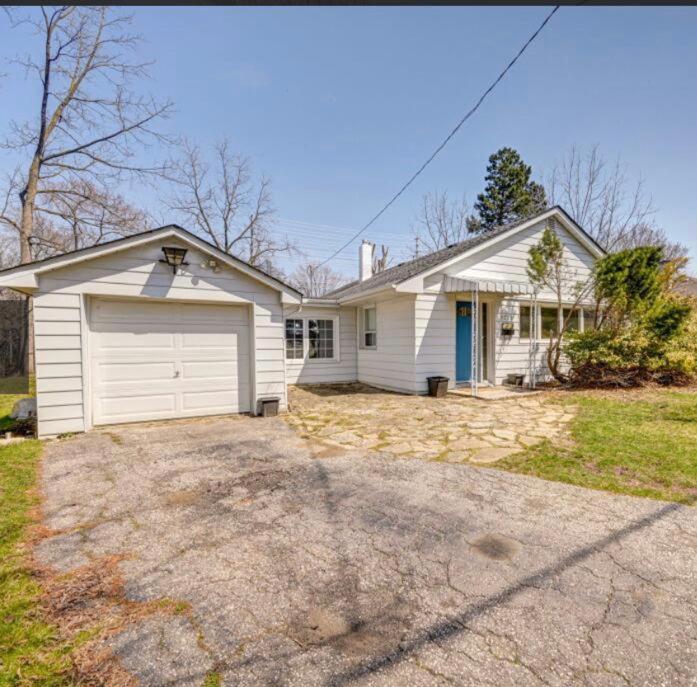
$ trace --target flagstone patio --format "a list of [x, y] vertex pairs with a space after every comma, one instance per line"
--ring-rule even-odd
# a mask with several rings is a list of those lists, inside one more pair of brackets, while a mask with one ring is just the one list
[[574, 416], [574, 408], [548, 403], [544, 394], [516, 396], [489, 402], [450, 394], [444, 398], [402, 395], [355, 383], [345, 384], [289, 387], [290, 410], [285, 420], [304, 437], [313, 438], [330, 447], [364, 448], [391, 453], [399, 456], [453, 462], [492, 463], [546, 439], [565, 441], [567, 424]]

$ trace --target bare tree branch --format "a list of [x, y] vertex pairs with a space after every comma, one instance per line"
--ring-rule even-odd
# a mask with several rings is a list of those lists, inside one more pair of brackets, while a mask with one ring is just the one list
[[546, 185], [551, 204], [559, 204], [567, 210], [578, 224], [584, 228], [604, 249], [612, 251], [644, 245], [662, 245], [668, 257], [678, 257], [686, 254], [687, 249], [679, 243], [670, 242], [664, 230], [655, 225], [656, 209], [642, 179], [631, 185], [627, 176], [626, 166], [619, 159], [613, 164], [608, 164], [596, 145], [584, 153], [574, 145], [561, 162], [553, 168]]
[[414, 231], [415, 244], [413, 257], [426, 253], [433, 252], [467, 239], [473, 227], [473, 218], [470, 211], [470, 207], [464, 196], [458, 201], [450, 201], [447, 191], [437, 191], [423, 196], [420, 210], [416, 218], [417, 225]]
[[317, 263], [307, 262], [296, 267], [289, 277], [289, 283], [303, 293], [306, 297], [320, 297], [327, 293], [336, 289], [348, 281], [344, 276], [334, 271], [327, 265], [319, 266]]
[[199, 148], [187, 141], [183, 142], [180, 156], [170, 163], [173, 191], [166, 204], [178, 215], [181, 223], [192, 228], [223, 251], [234, 255], [271, 272], [277, 271], [274, 261], [280, 255], [295, 252], [295, 245], [285, 236], [277, 236], [274, 231], [274, 209], [272, 204], [269, 180], [263, 177], [255, 184], [249, 159], [232, 153], [228, 142], [224, 140], [215, 147], [214, 163], [206, 161]]

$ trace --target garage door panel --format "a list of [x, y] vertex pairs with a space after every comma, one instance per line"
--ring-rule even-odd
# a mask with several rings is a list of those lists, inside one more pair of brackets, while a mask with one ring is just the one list
[[220, 331], [214, 332], [198, 331], [196, 332], [186, 332], [182, 334], [182, 340], [181, 344], [183, 349], [194, 348], [237, 348], [240, 337], [238, 332], [234, 331]]
[[213, 411], [217, 409], [220, 412], [229, 412], [228, 408], [237, 408], [239, 404], [239, 395], [236, 389], [226, 391], [192, 391], [183, 393], [183, 411], [202, 410], [202, 409]]
[[151, 332], [112, 331], [108, 336], [100, 337], [98, 350], [107, 350], [114, 349], [118, 350], [131, 349], [175, 349], [175, 336], [167, 332]]
[[141, 415], [146, 414], [150, 416], [165, 413], [172, 413], [176, 411], [176, 393], [168, 393], [136, 395], [115, 395], [103, 399], [101, 407], [104, 422], [116, 422], [131, 419], [140, 419]]
[[93, 395], [93, 423], [99, 424], [249, 411], [250, 396], [247, 309], [239, 306], [168, 303], [146, 303], [99, 300], [92, 306], [95, 319], [90, 321], [91, 337], [90, 345]]
[[98, 375], [103, 384], [134, 381], [136, 382], [172, 380], [175, 376], [176, 368], [174, 361], [165, 361], [157, 363], [148, 361], [134, 361], [130, 362], [99, 363]]
[[[182, 364], [182, 378], [184, 381], [194, 379], [212, 379], [221, 378], [237, 380], [242, 370], [238, 370], [238, 363], [234, 361], [228, 360], [213, 359], [209, 361], [184, 361]], [[247, 368], [246, 364], [243, 369]]]

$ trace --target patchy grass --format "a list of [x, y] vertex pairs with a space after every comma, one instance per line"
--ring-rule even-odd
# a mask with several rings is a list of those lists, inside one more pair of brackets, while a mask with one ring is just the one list
[[[36, 481], [41, 444], [34, 439], [0, 447], [0, 685], [40, 685], [53, 686], [67, 684], [71, 663], [69, 656], [70, 646], [60, 641], [55, 627], [44, 620], [40, 611], [41, 588], [30, 570], [27, 548], [28, 529], [32, 522], [31, 513], [38, 503], [33, 489]], [[1, 413], [6, 414], [8, 402], [6, 395], [0, 397]]]
[[211, 672], [206, 675], [203, 683], [203, 687], [220, 687], [221, 683], [221, 678], [220, 673], [216, 672]]
[[546, 441], [521, 453], [498, 462], [494, 467], [585, 487], [632, 495], [693, 504], [697, 498], [697, 394], [692, 391], [657, 391], [632, 393], [572, 393], [560, 395], [563, 403], [572, 403], [579, 410], [570, 427], [572, 440], [567, 446]]

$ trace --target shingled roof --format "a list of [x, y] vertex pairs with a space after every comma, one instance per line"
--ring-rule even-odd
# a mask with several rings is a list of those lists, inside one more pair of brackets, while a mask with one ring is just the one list
[[434, 252], [397, 265], [387, 269], [363, 281], [356, 280], [323, 295], [322, 298], [340, 299], [355, 296], [382, 286], [397, 284], [407, 280], [458, 255], [492, 239], [555, 209], [565, 213], [562, 208], [555, 206], [528, 218], [494, 228], [461, 242], [453, 244]]

